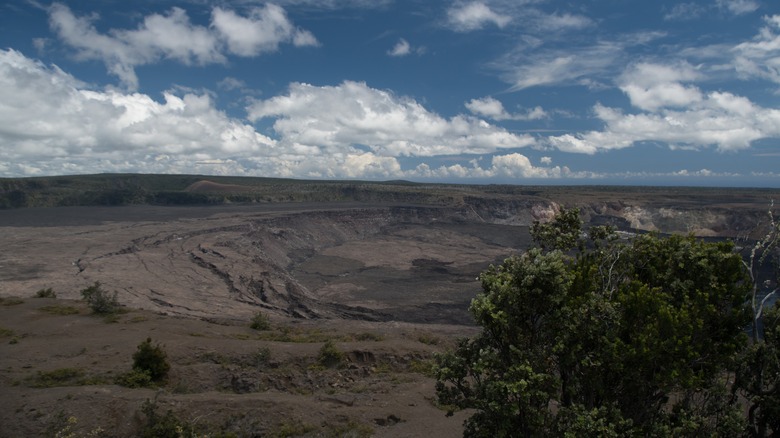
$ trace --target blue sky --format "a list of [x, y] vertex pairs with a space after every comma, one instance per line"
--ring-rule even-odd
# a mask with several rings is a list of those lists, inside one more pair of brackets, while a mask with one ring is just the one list
[[248, 0], [115, 1], [110, 0], [46, 2], [17, 0], [0, 4], [0, 177], [112, 172], [186, 173], [306, 178], [434, 181], [471, 183], [630, 184], [754, 186], [780, 187], [780, 2], [773, 0], [643, 1], [627, 0], [558, 1], [550, 0], [437, 1], [421, 0], [283, 0], [271, 3]]

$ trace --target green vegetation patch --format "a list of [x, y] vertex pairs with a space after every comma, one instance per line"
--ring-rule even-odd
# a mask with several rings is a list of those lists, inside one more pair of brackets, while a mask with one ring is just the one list
[[349, 341], [351, 338], [325, 332], [319, 329], [308, 329], [284, 327], [280, 327], [277, 331], [265, 331], [257, 334], [256, 339], [261, 340], [277, 342], [306, 343], [317, 343], [329, 341]]
[[21, 304], [25, 303], [24, 302], [23, 298], [11, 296], [13, 297], [0, 297], [0, 305], [5, 306], [12, 306]]
[[326, 368], [334, 368], [342, 366], [346, 358], [344, 353], [340, 350], [338, 348], [333, 341], [329, 340], [322, 345], [319, 351], [317, 360], [318, 364]]
[[428, 333], [420, 333], [416, 338], [418, 342], [428, 345], [438, 345], [441, 343], [441, 339], [439, 337], [432, 335]]
[[369, 332], [364, 332], [352, 335], [352, 338], [357, 341], [370, 341], [379, 342], [383, 340], [383, 336], [375, 333]]
[[52, 288], [46, 288], [38, 290], [34, 296], [36, 298], [56, 298], [56, 294]]
[[94, 385], [107, 383], [106, 379], [93, 376], [87, 376], [85, 372], [81, 369], [75, 368], [61, 368], [50, 371], [39, 371], [35, 374], [25, 379], [24, 383], [28, 386], [34, 388], [47, 388], [65, 386], [75, 386]]
[[252, 318], [250, 324], [251, 329], [261, 331], [270, 330], [271, 326], [269, 318], [262, 312], [257, 312]]
[[63, 316], [79, 314], [81, 310], [73, 306], [63, 305], [51, 305], [39, 308], [39, 311], [50, 314]]
[[0, 326], [0, 338], [10, 337], [13, 336], [15, 332], [13, 330], [3, 327]]
[[[118, 313], [120, 310], [120, 305], [117, 300], [117, 293], [115, 290], [112, 294], [102, 288], [101, 283], [96, 281], [94, 284], [82, 290], [81, 295], [95, 314], [102, 315], [110, 315]], [[112, 323], [116, 321], [108, 321]]]
[[289, 420], [280, 424], [270, 431], [269, 436], [275, 438], [285, 438], [302, 436], [306, 436], [320, 429], [316, 426], [308, 423], [304, 423], [298, 420]]

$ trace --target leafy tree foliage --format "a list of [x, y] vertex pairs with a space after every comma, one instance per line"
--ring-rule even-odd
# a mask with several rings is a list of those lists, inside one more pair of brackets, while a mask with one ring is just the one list
[[153, 345], [151, 338], [148, 338], [137, 346], [137, 350], [133, 355], [133, 370], [148, 374], [151, 380], [156, 382], [165, 378], [170, 369], [170, 365], [167, 360], [167, 356], [160, 345]]
[[88, 304], [95, 314], [108, 315], [118, 312], [120, 305], [117, 299], [117, 293], [116, 291], [112, 294], [102, 288], [101, 283], [96, 281], [94, 284], [82, 290], [81, 294], [83, 298]]
[[751, 314], [747, 302], [751, 286], [750, 277], [732, 243], [707, 243], [688, 236], [643, 235], [622, 242], [609, 227], [593, 227], [585, 239], [577, 210], [566, 210], [549, 224], [535, 224], [531, 231], [539, 247], [490, 268], [480, 276], [483, 292], [472, 301], [470, 310], [483, 332], [473, 338], [461, 340], [455, 350], [437, 357], [437, 395], [440, 403], [453, 409], [472, 408], [477, 412], [465, 422], [465, 437], [510, 436], [735, 436], [743, 432], [746, 426], [734, 387], [729, 387], [728, 371], [736, 370], [737, 360], [748, 344], [744, 329], [750, 324]]
[[267, 315], [261, 312], [257, 312], [251, 319], [250, 324], [250, 328], [256, 330], [260, 331], [269, 330], [271, 327], [270, 320]]

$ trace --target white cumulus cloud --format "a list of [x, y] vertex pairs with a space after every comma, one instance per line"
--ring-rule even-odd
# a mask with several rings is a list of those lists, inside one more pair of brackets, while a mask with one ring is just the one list
[[189, 65], [202, 65], [227, 62], [226, 53], [248, 57], [278, 50], [279, 44], [288, 43], [297, 46], [317, 46], [319, 41], [309, 31], [296, 27], [288, 18], [281, 7], [271, 4], [251, 9], [248, 17], [243, 17], [230, 10], [217, 7], [212, 10], [211, 27], [192, 24], [185, 10], [174, 6], [167, 14], [153, 14], [146, 16], [136, 29], [113, 29], [105, 33], [99, 32], [92, 23], [98, 18], [94, 16], [77, 17], [66, 4], [54, 3], [48, 9], [50, 26], [64, 43], [73, 48], [78, 59], [103, 61], [110, 73], [117, 77], [128, 90], [138, 89], [139, 81], [135, 71], [136, 67], [170, 59]]
[[689, 82], [701, 78], [700, 74], [688, 64], [674, 65], [675, 66], [647, 63], [638, 63], [625, 71], [618, 80], [619, 88], [626, 93], [634, 106], [646, 110], [655, 110], [662, 107], [685, 107], [703, 100], [700, 90], [694, 86], [685, 86], [682, 82]]
[[567, 167], [553, 166], [555, 167], [533, 166], [530, 161], [525, 155], [517, 153], [499, 154], [492, 157], [488, 166], [481, 166], [477, 160], [472, 160], [469, 166], [458, 164], [433, 168], [424, 163], [418, 166], [414, 170], [407, 173], [409, 177], [446, 179], [479, 178], [519, 179], [536, 178], [542, 179], [563, 178], [588, 178], [599, 177], [595, 174], [587, 172], [574, 172]]
[[275, 154], [275, 141], [256, 132], [252, 126], [230, 118], [216, 108], [209, 95], [165, 93], [162, 103], [140, 93], [102, 92], [88, 89], [79, 81], [56, 67], [48, 67], [13, 50], [0, 51], [0, 161], [34, 166], [36, 162], [59, 167], [59, 172], [70, 170], [87, 173], [98, 168], [109, 171], [118, 165], [127, 171], [174, 171], [178, 166], [171, 168], [156, 166], [153, 157], [177, 157], [181, 163], [225, 157], [260, 154]]
[[297, 46], [314, 46], [318, 45], [316, 38], [308, 31], [295, 27], [288, 18], [283, 8], [273, 4], [267, 4], [263, 7], [253, 8], [248, 17], [243, 17], [231, 10], [226, 10], [219, 7], [214, 8], [212, 12], [212, 26], [226, 42], [230, 52], [240, 56], [250, 57], [259, 55], [263, 53], [276, 51], [281, 43], [291, 43]]
[[275, 118], [273, 126], [283, 144], [296, 145], [330, 151], [356, 147], [364, 147], [381, 156], [425, 156], [490, 153], [500, 150], [528, 146], [534, 143], [533, 137], [515, 134], [476, 118], [460, 115], [447, 119], [429, 111], [411, 98], [397, 96], [387, 91], [372, 88], [361, 82], [346, 81], [337, 86], [317, 86], [301, 83], [292, 83], [287, 94], [257, 101], [248, 108], [249, 119], [255, 121], [265, 118]]
[[405, 39], [401, 38], [396, 44], [393, 48], [388, 51], [388, 55], [396, 57], [400, 57], [408, 55], [411, 53], [411, 45]]
[[[165, 92], [160, 101], [142, 93], [95, 90], [55, 66], [48, 66], [13, 50], [0, 50], [0, 162], [5, 175], [23, 175], [106, 172], [194, 173], [316, 178], [357, 178], [388, 179], [406, 177], [443, 177], [456, 175], [458, 166], [420, 173], [419, 168], [403, 169], [400, 158], [410, 156], [427, 157], [433, 160], [464, 154], [500, 154], [489, 168], [460, 166], [466, 177], [501, 176], [511, 178], [561, 175], [562, 169], [535, 167], [523, 156], [507, 150], [532, 145], [533, 137], [514, 134], [477, 118], [461, 115], [446, 119], [428, 110], [412, 99], [368, 87], [365, 83], [346, 82], [336, 86], [322, 87], [293, 83], [286, 94], [254, 102], [249, 109], [249, 119], [273, 118], [278, 140], [260, 134], [254, 127], [217, 109], [211, 95], [184, 90]], [[227, 80], [224, 87], [242, 85]]]
[[774, 15], [769, 17], [764, 17], [765, 26], [761, 28], [759, 33], [752, 41], [739, 44], [732, 49], [735, 55], [734, 65], [738, 73], [746, 78], [756, 77], [771, 81], [780, 85], [780, 15]]
[[521, 113], [510, 114], [505, 109], [502, 103], [493, 97], [488, 96], [480, 99], [473, 99], [466, 103], [465, 105], [473, 114], [498, 121], [505, 120], [518, 120], [525, 121], [542, 119], [549, 116], [542, 107], [538, 106]]
[[671, 109], [661, 108], [654, 112], [644, 112], [636, 114], [627, 114], [620, 110], [599, 105], [594, 106], [595, 115], [606, 124], [604, 130], [550, 137], [546, 140], [550, 145], [562, 151], [592, 154], [600, 151], [625, 148], [640, 142], [650, 141], [666, 143], [673, 147], [690, 147], [699, 148], [713, 146], [723, 152], [747, 149], [755, 140], [780, 137], [780, 110], [760, 107], [752, 103], [747, 98], [724, 92], [710, 92], [699, 101], [681, 109]]
[[497, 13], [484, 3], [477, 1], [463, 4], [459, 4], [450, 8], [447, 12], [448, 23], [455, 31], [464, 32], [478, 30], [489, 24], [493, 24], [500, 28], [505, 27], [511, 20], [510, 16]]

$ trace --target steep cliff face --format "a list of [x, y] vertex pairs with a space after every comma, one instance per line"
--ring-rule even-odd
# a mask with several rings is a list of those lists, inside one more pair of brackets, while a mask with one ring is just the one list
[[654, 231], [664, 233], [689, 233], [703, 237], [742, 238], [760, 233], [761, 227], [767, 220], [767, 213], [770, 207], [769, 199], [765, 204], [733, 205], [710, 204], [676, 206], [671, 203], [649, 203], [638, 200], [605, 202], [599, 201], [570, 203], [566, 205], [554, 201], [541, 199], [499, 200], [474, 199], [467, 201], [467, 210], [472, 211], [478, 220], [494, 223], [527, 226], [538, 220], [543, 222], [550, 219], [563, 208], [579, 208], [583, 219], [586, 224], [600, 225], [607, 224], [613, 225], [624, 231]]

